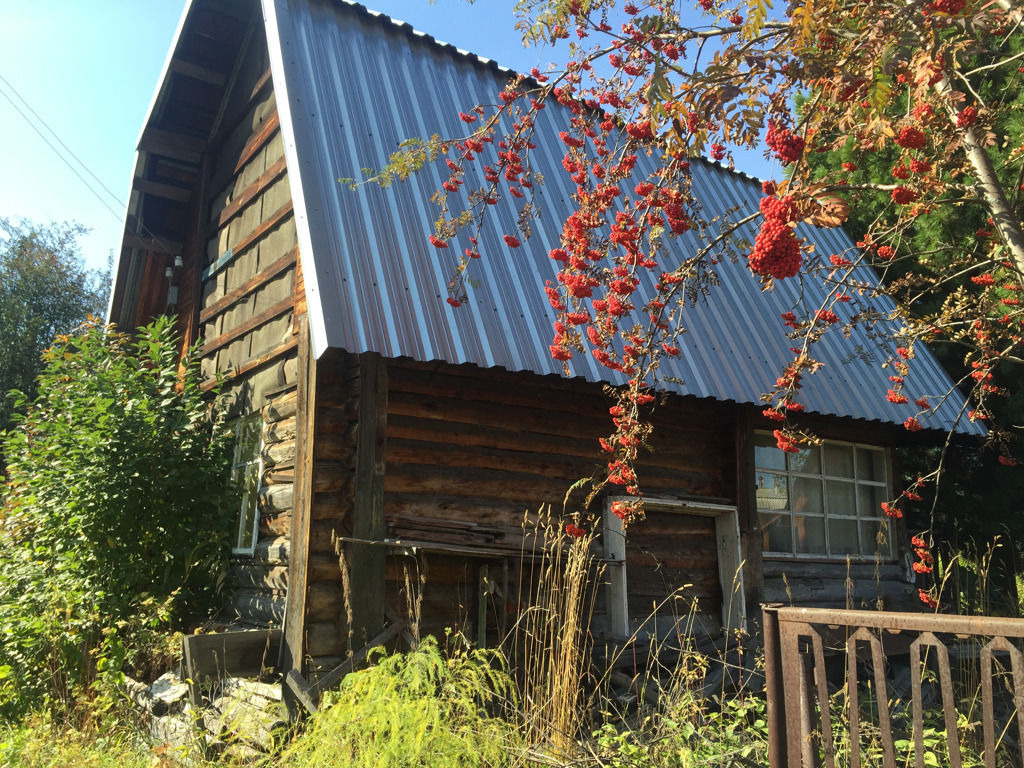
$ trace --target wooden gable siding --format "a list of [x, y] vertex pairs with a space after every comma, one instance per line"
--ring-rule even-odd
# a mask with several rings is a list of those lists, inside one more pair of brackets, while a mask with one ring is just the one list
[[259, 626], [280, 625], [285, 615], [292, 514], [295, 503], [295, 470], [297, 447], [297, 394], [300, 312], [306, 308], [298, 273], [298, 245], [275, 97], [269, 74], [269, 56], [261, 25], [251, 27], [246, 45], [227, 81], [202, 164], [202, 207], [196, 214], [196, 241], [201, 244], [195, 284], [196, 305], [189, 315], [203, 342], [203, 370], [210, 387], [218, 375], [226, 377], [224, 391], [233, 414], [240, 416], [259, 411], [263, 415], [262, 484], [258, 500], [259, 530], [255, 555], [233, 558], [232, 571], [237, 586], [229, 607], [240, 622]]

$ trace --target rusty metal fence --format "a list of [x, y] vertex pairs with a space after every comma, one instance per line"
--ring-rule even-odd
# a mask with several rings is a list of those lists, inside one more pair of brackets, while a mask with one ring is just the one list
[[[964, 740], [980, 718], [982, 738], [978, 748], [986, 768], [1024, 765], [1024, 657], [1019, 646], [1024, 634], [1024, 619], [765, 606], [763, 610], [769, 735], [770, 768], [833, 768], [881, 765], [885, 768], [909, 765], [907, 742], [913, 743], [913, 765], [922, 768], [926, 765], [924, 702], [926, 688], [942, 704], [938, 728], [944, 729], [944, 759], [951, 768], [964, 767]], [[970, 694], [974, 707], [966, 730], [958, 720], [957, 699], [965, 694], [957, 689], [954, 672], [969, 667], [979, 684]], [[893, 695], [893, 658], [909, 667], [909, 691]], [[845, 701], [833, 698], [830, 693], [845, 693]], [[896, 745], [904, 746], [898, 762]], [[950, 664], [952, 650], [957, 665]]]

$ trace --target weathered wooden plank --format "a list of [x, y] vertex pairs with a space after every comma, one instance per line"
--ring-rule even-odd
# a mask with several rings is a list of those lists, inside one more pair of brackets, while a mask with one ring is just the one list
[[343, 638], [338, 622], [330, 621], [328, 622], [308, 622], [305, 626], [304, 638], [306, 652], [308, 656], [312, 657], [340, 655], [343, 651]]
[[138, 145], [138, 151], [150, 152], [196, 165], [200, 163], [206, 144], [204, 139], [149, 127], [145, 131]]
[[[298, 346], [298, 337], [293, 337], [279, 344], [264, 352], [252, 357], [228, 372], [223, 372], [224, 377], [229, 382], [234, 379], [246, 374], [257, 368], [270, 363], [289, 353]], [[211, 377], [201, 384], [202, 391], [210, 391], [217, 383], [216, 377]]]
[[350, 467], [341, 464], [327, 463], [322, 463], [318, 461], [314, 470], [312, 489], [318, 494], [341, 493], [351, 492], [353, 485], [353, 473]]
[[179, 202], [189, 202], [192, 195], [192, 189], [154, 181], [142, 178], [137, 178], [133, 180], [133, 189], [147, 195], [151, 195]]
[[239, 588], [279, 591], [284, 592], [287, 588], [287, 565], [262, 566], [243, 562], [231, 564], [230, 574]]
[[319, 409], [317, 416], [317, 422], [318, 434], [343, 434], [348, 433], [351, 426], [358, 420], [358, 398], [348, 398], [343, 404], [331, 407], [327, 406]]
[[[353, 538], [367, 541], [382, 541], [386, 535], [383, 507], [387, 438], [388, 391], [387, 362], [377, 353], [365, 353], [360, 356], [360, 376], [353, 511]], [[351, 565], [351, 643], [360, 648], [379, 632], [384, 620], [385, 551], [382, 547], [354, 543], [346, 548]]]
[[314, 420], [316, 408], [316, 360], [312, 352], [308, 324], [304, 320], [300, 325], [299, 374], [296, 395], [296, 438], [293, 444], [296, 448], [296, 466], [292, 523], [290, 536], [292, 543], [292, 556], [289, 563], [288, 581], [291, 586], [287, 594], [286, 611], [291, 618], [286, 627], [284, 637], [284, 671], [295, 670], [302, 674], [305, 651], [303, 642], [306, 635], [305, 615], [309, 557], [309, 518], [312, 472], [312, 447], [315, 439]]
[[270, 423], [281, 421], [296, 414], [297, 404], [297, 391], [293, 389], [289, 391], [273, 397], [264, 408], [264, 418], [265, 422]]
[[219, 257], [203, 271], [203, 280], [208, 279], [231, 263], [247, 249], [278, 225], [288, 216], [292, 213], [293, 207], [292, 201], [290, 200], [280, 206], [277, 210]]
[[294, 467], [290, 466], [285, 468], [272, 468], [266, 469], [263, 475], [263, 483], [266, 485], [281, 485], [294, 483]]
[[289, 535], [292, 527], [292, 521], [293, 515], [291, 510], [275, 513], [261, 514], [259, 521], [259, 531], [261, 536], [270, 536], [277, 537]]
[[765, 579], [776, 578], [781, 579], [784, 575], [788, 578], [845, 580], [848, 576], [855, 580], [873, 580], [877, 577], [884, 581], [899, 581], [902, 576], [902, 568], [899, 564], [885, 563], [876, 564], [867, 562], [812, 562], [796, 560], [766, 560], [763, 565]]
[[339, 561], [338, 557], [333, 555], [310, 555], [308, 562], [308, 583], [311, 584], [318, 582], [337, 582], [341, 576]]
[[297, 247], [296, 247], [263, 270], [249, 278], [236, 288], [223, 296], [200, 313], [200, 322], [207, 322], [218, 314], [232, 306], [238, 301], [248, 295], [279, 274], [294, 265], [297, 257]]
[[311, 520], [330, 520], [343, 521], [351, 515], [353, 500], [353, 487], [350, 483], [346, 488], [339, 492], [333, 493], [316, 493], [312, 502], [311, 513]]
[[293, 306], [293, 298], [289, 296], [273, 305], [264, 311], [208, 342], [203, 346], [202, 355], [207, 356], [229, 343], [291, 310]]
[[285, 595], [278, 593], [271, 593], [260, 590], [248, 589], [237, 589], [231, 599], [231, 606], [237, 612], [238, 616], [246, 621], [268, 625], [280, 625], [284, 618], [285, 612]]
[[290, 547], [290, 540], [286, 537], [279, 537], [272, 539], [263, 539], [258, 541], [252, 559], [253, 563], [274, 564], [284, 564], [288, 562]]
[[272, 72], [270, 68], [267, 68], [257, 81], [252, 90], [248, 99], [247, 108], [250, 107], [253, 101], [260, 97], [263, 92], [268, 86], [272, 84]]
[[848, 586], [845, 580], [793, 578], [786, 581], [766, 578], [764, 592], [766, 602], [776, 602], [786, 604], [806, 605], [824, 603], [860, 608], [863, 603], [874, 606], [875, 601], [906, 600], [911, 593], [916, 594], [916, 590], [910, 585], [900, 582], [864, 579], [852, 581]]
[[307, 587], [306, 621], [311, 622], [337, 620], [344, 610], [341, 582], [337, 581], [324, 581], [310, 582]]
[[321, 434], [316, 449], [317, 459], [325, 461], [338, 463], [343, 469], [350, 470], [354, 467], [355, 436], [358, 426], [353, 422], [344, 434]]
[[172, 58], [168, 66], [169, 71], [177, 73], [187, 77], [217, 86], [222, 86], [226, 81], [226, 75], [222, 72], [175, 57], [176, 58]]
[[278, 468], [294, 466], [296, 454], [296, 445], [295, 440], [268, 445], [262, 450], [262, 456], [265, 466], [269, 467]]
[[268, 141], [276, 133], [279, 126], [279, 113], [275, 110], [261, 125], [246, 143], [232, 171], [237, 174]]
[[151, 252], [164, 254], [174, 256], [178, 256], [182, 255], [183, 247], [181, 243], [173, 241], [167, 238], [145, 237], [126, 232], [122, 242], [123, 247], [135, 248]]
[[217, 222], [217, 227], [223, 227], [270, 185], [286, 173], [286, 159], [282, 156], [269, 168], [243, 190], [220, 212]]
[[294, 484], [268, 485], [259, 491], [258, 505], [261, 513], [268, 514], [280, 513], [292, 510], [294, 505]]
[[385, 493], [451, 494], [456, 491], [470, 497], [487, 497], [521, 505], [524, 511], [535, 511], [540, 503], [561, 503], [570, 484], [563, 480], [551, 480], [543, 476], [509, 472], [500, 473], [445, 467], [413, 466], [390, 464], [385, 479]]
[[296, 429], [296, 421], [295, 416], [267, 424], [263, 432], [263, 436], [264, 444], [272, 444], [295, 439]]
[[196, 680], [215, 678], [226, 675], [245, 677], [257, 677], [265, 670], [276, 666], [281, 637], [280, 629], [269, 629], [219, 633], [209, 633], [185, 636], [183, 640], [183, 653], [189, 678]]

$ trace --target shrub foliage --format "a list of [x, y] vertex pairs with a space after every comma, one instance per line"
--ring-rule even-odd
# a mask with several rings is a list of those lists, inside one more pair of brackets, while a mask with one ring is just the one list
[[142, 635], [207, 605], [224, 578], [227, 548], [226, 530], [234, 495], [227, 481], [230, 440], [215, 407], [201, 390], [198, 354], [192, 349], [180, 361], [172, 321], [161, 318], [132, 338], [90, 321], [74, 336], [60, 336], [45, 353], [35, 401], [18, 396], [18, 425], [3, 437], [9, 463], [0, 514], [0, 677], [6, 678], [0, 692], [0, 713], [9, 717], [40, 703], [67, 705], [105, 668], [115, 671], [136, 659]]

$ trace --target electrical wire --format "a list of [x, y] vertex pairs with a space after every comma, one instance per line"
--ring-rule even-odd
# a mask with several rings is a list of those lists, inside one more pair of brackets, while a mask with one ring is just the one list
[[56, 148], [10, 97], [9, 95], [0, 89], [0, 93], [11, 105], [29, 124], [40, 137], [58, 156], [68, 167], [86, 186], [99, 201], [114, 217], [120, 221], [123, 215], [114, 210], [96, 191], [82, 175]]
[[[123, 222], [128, 208], [119, 197], [111, 191], [61, 139], [55, 132], [10, 83], [0, 74], [0, 80], [22, 103], [25, 107], [46, 129], [60, 145], [96, 182], [118, 205], [123, 210], [119, 212], [114, 210], [92, 185], [52, 143], [4, 90], [0, 88], [0, 93], [39, 136], [83, 183], [97, 199], [119, 222]], [[169, 252], [168, 247], [147, 227], [142, 222], [138, 222], [140, 229], [156, 243]]]

